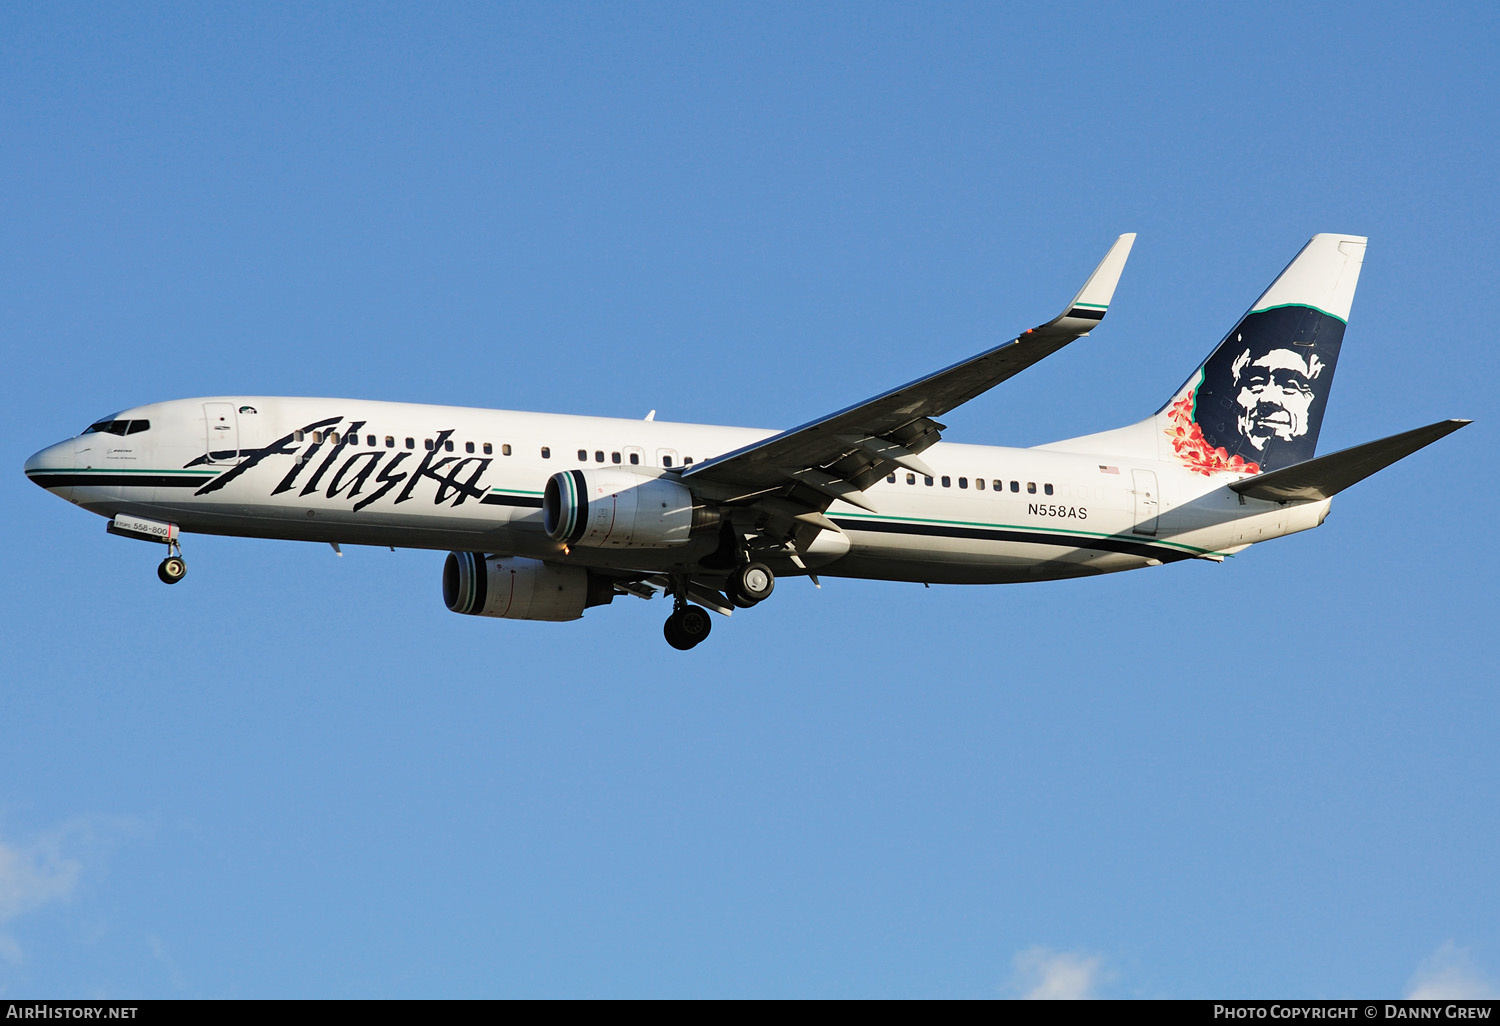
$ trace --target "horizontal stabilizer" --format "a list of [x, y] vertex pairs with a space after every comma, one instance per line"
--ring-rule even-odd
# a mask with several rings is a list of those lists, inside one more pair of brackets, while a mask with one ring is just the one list
[[1228, 485], [1232, 490], [1249, 497], [1272, 501], [1314, 501], [1326, 499], [1471, 422], [1465, 419], [1450, 419], [1375, 441], [1356, 446], [1278, 470], [1244, 479]]

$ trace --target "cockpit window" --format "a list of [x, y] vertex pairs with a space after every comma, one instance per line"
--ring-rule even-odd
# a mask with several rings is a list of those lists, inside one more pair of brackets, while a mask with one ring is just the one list
[[150, 420], [135, 420], [113, 419], [94, 423], [87, 428], [84, 434], [95, 433], [105, 433], [122, 436], [139, 433], [150, 429]]

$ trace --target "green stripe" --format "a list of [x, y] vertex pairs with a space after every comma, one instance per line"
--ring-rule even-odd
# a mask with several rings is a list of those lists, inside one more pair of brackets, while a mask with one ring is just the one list
[[1093, 304], [1089, 303], [1075, 302], [1069, 307], [1081, 307], [1095, 309], [1107, 310], [1107, 304]]
[[532, 496], [541, 496], [545, 494], [541, 491], [514, 489], [509, 489], [497, 487], [492, 487], [489, 491], [498, 493], [519, 495]]
[[1255, 314], [1291, 307], [1297, 307], [1312, 310], [1336, 320], [1347, 326], [1347, 319], [1343, 318], [1306, 303], [1285, 303], [1258, 309], [1252, 309], [1249, 314]]
[[1033, 525], [1018, 525], [908, 517], [840, 512], [837, 516], [878, 521], [892, 521], [1027, 531], [1039, 533], [1043, 532], [1083, 538], [1123, 538], [1148, 544], [1166, 546], [1196, 554], [1220, 554], [1215, 551], [1175, 542], [1164, 541], [1154, 537], [1133, 534], [1126, 536], [1115, 533], [1093, 532], [1074, 530], [1060, 530], [1049, 528], [1040, 528]]
[[213, 476], [224, 472], [216, 469], [169, 470], [134, 469], [99, 467], [101, 468], [65, 468], [28, 470], [27, 474], [98, 474], [102, 473], [117, 474], [148, 474], [159, 475], [174, 474], [200, 476], [206, 474]]

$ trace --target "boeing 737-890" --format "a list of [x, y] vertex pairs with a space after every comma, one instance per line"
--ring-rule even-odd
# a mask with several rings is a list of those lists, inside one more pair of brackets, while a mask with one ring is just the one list
[[824, 575], [933, 583], [1027, 582], [1093, 575], [1195, 558], [1219, 561], [1249, 545], [1321, 525], [1335, 493], [1468, 423], [1451, 419], [1319, 458], [1314, 452], [1367, 243], [1360, 237], [1323, 234], [1314, 237], [1158, 412], [1128, 427], [1025, 449], [939, 442], [946, 428], [936, 419], [1093, 330], [1105, 315], [1135, 236], [1122, 235], [1062, 314], [998, 347], [855, 405], [785, 431], [336, 399], [241, 396], [185, 399], [134, 407], [95, 421], [84, 433], [35, 453], [24, 468], [35, 483], [107, 519], [110, 532], [166, 545], [159, 578], [173, 584], [186, 574], [179, 537], [187, 532], [447, 550], [441, 590], [450, 611], [481, 616], [566, 621], [622, 595], [673, 597], [665, 637], [676, 649], [692, 648], [710, 632], [708, 609], [725, 614], [766, 601], [779, 577]]

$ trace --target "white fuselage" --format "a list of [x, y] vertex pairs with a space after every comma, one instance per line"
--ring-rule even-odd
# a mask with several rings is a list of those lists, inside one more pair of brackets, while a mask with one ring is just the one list
[[[127, 432], [92, 431], [45, 449], [26, 464], [32, 479], [92, 512], [111, 517], [123, 514], [176, 524], [186, 532], [508, 554], [609, 569], [649, 572], [689, 571], [716, 546], [713, 531], [675, 548], [568, 548], [543, 532], [541, 504], [545, 482], [560, 470], [619, 466], [639, 473], [676, 476], [687, 466], [775, 434], [768, 430], [339, 399], [220, 397], [163, 402], [123, 411], [116, 420], [150, 425]], [[1219, 559], [1249, 544], [1319, 525], [1329, 502], [1283, 504], [1244, 498], [1227, 489], [1224, 474], [1210, 478], [1171, 463], [1116, 455], [939, 443], [921, 453], [934, 477], [901, 470], [864, 492], [877, 513], [836, 501], [826, 513], [843, 534], [824, 530], [806, 556], [806, 569], [825, 575], [941, 583], [995, 583], [1053, 579], [1137, 568], [1187, 558]], [[805, 572], [788, 561], [777, 566], [777, 573]]]

